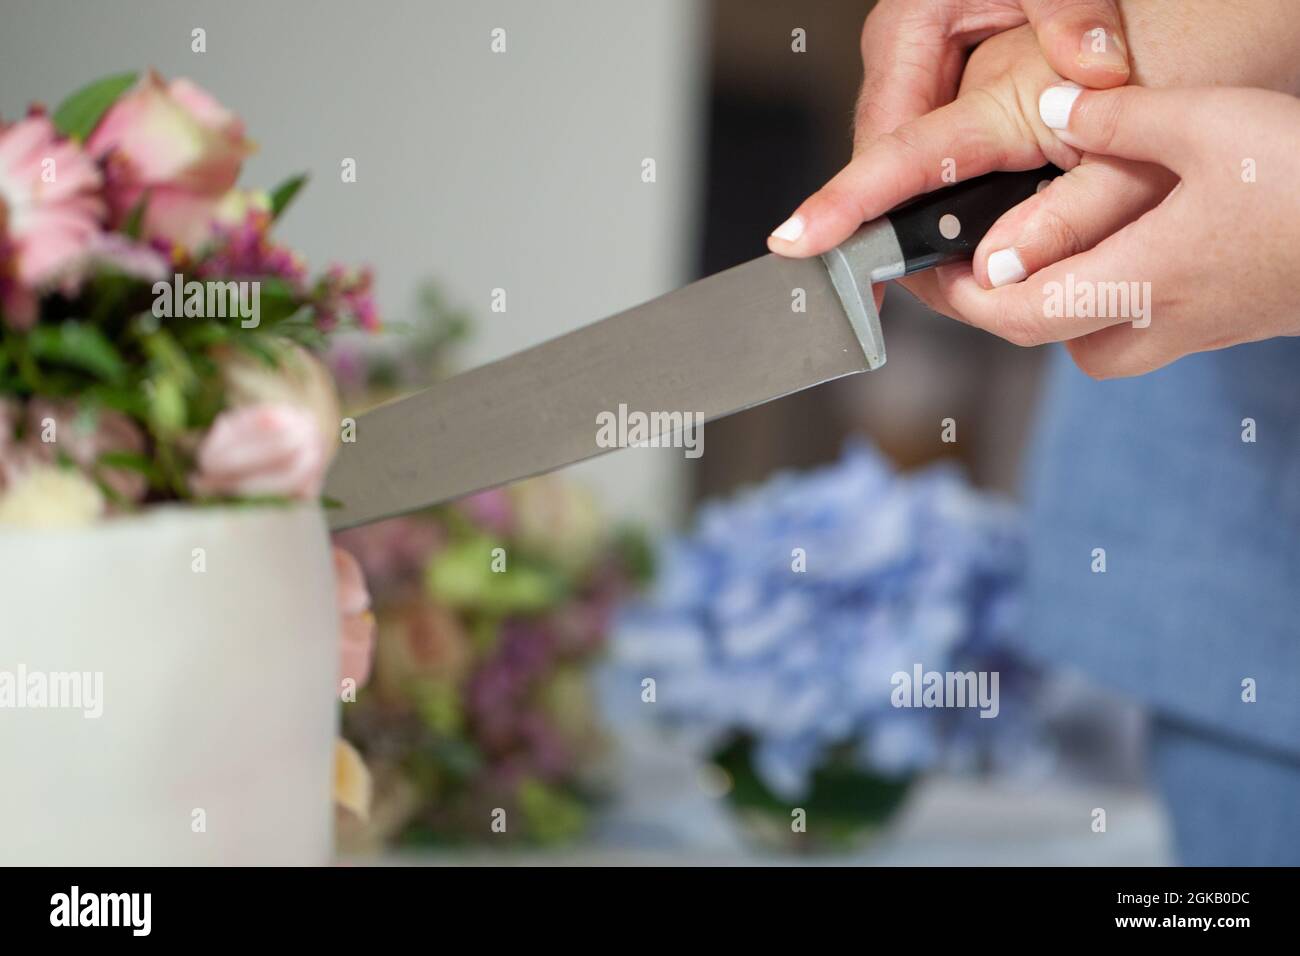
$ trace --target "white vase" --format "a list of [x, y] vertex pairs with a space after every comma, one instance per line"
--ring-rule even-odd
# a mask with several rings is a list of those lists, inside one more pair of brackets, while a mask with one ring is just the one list
[[[168, 507], [78, 531], [0, 531], [0, 864], [322, 864], [332, 853], [332, 763], [337, 724], [338, 624], [327, 530], [319, 508], [305, 507], [220, 509]], [[57, 690], [56, 674], [85, 676], [38, 700], [40, 685]], [[72, 688], [90, 692], [75, 702]]]

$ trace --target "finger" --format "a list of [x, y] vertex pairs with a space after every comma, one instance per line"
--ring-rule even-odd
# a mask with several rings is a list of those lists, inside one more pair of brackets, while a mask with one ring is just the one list
[[941, 281], [942, 290], [960, 319], [1015, 343], [1027, 346], [1077, 338], [1120, 323], [1142, 322], [1150, 313], [1151, 283], [1142, 279], [1155, 273], [1148, 259], [1164, 251], [1172, 222], [1177, 222], [1178, 190], [1171, 198], [1081, 255], [1057, 262], [1021, 282], [990, 290], [981, 289], [972, 274]]
[[1050, 264], [1084, 252], [1157, 205], [1177, 183], [1177, 177], [1161, 166], [1111, 158], [1088, 156], [1082, 164], [1053, 180], [1051, 184], [1001, 217], [983, 238], [976, 250], [972, 263], [976, 279], [985, 290], [1020, 281]]
[[1128, 79], [1130, 70], [1121, 17], [1115, 0], [1024, 0], [1024, 9], [1045, 58], [1061, 76], [1086, 86], [1100, 89], [1123, 85]]
[[1149, 89], [1141, 87], [1126, 87], [1110, 90], [1088, 91], [1071, 84], [1058, 84], [1045, 89], [1038, 100], [1041, 120], [1065, 143], [1083, 151], [1160, 164], [1180, 175], [1186, 171], [1199, 146], [1196, 120], [1204, 92], [1190, 89]]
[[768, 245], [772, 251], [786, 256], [803, 257], [821, 254], [848, 238], [862, 222], [873, 219], [914, 196], [951, 184], [957, 178], [966, 179], [997, 169], [1017, 170], [1034, 168], [1045, 160], [1033, 137], [1027, 136], [991, 95], [970, 94], [875, 139], [825, 186], [809, 198], [769, 236]]
[[940, 266], [935, 269], [918, 273], [895, 281], [896, 284], [902, 287], [929, 309], [941, 315], [955, 318], [954, 309], [941, 291], [937, 274], [940, 270], [953, 268], [969, 270], [969, 263], [957, 263], [952, 265]]
[[876, 6], [866, 20], [861, 43], [864, 77], [855, 110], [854, 135], [854, 154], [861, 152], [871, 140], [937, 108], [955, 97], [964, 61], [963, 50], [947, 36], [946, 27], [940, 17], [930, 15], [923, 5], [918, 11], [897, 3]]
[[1178, 358], [1181, 353], [1177, 346], [1176, 326], [1154, 324], [1146, 329], [1123, 324], [1112, 326], [1066, 342], [1065, 346], [1078, 367], [1092, 378], [1100, 380], [1146, 374]]

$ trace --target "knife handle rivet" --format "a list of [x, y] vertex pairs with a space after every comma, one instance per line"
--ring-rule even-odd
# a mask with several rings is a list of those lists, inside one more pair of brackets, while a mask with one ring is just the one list
[[957, 216], [950, 213], [942, 216], [939, 221], [938, 225], [940, 233], [945, 239], [952, 240], [958, 237], [961, 231], [961, 223]]

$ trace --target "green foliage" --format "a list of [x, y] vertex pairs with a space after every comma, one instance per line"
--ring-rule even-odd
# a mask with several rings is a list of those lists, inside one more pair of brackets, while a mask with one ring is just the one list
[[58, 325], [38, 324], [27, 334], [27, 343], [30, 356], [36, 360], [78, 369], [101, 381], [119, 385], [126, 376], [126, 366], [117, 349], [98, 328], [72, 320], [67, 320]]
[[494, 550], [503, 547], [502, 541], [483, 535], [449, 545], [430, 562], [426, 576], [427, 593], [436, 601], [450, 608], [471, 608], [495, 615], [539, 613], [562, 600], [566, 591], [562, 577], [549, 567], [527, 562], [517, 556], [505, 555], [509, 573], [493, 572]]
[[653, 545], [646, 531], [638, 525], [627, 524], [619, 527], [615, 530], [613, 545], [623, 568], [634, 585], [648, 584], [655, 577], [656, 557]]
[[584, 805], [562, 789], [551, 787], [536, 779], [526, 778], [520, 784], [518, 794], [519, 804], [530, 834], [541, 844], [552, 844], [571, 840], [581, 833], [586, 821], [586, 813]]
[[144, 216], [151, 194], [151, 190], [146, 190], [130, 210], [121, 227], [120, 231], [130, 239], [139, 239], [142, 233]]
[[459, 689], [451, 680], [438, 678], [419, 678], [411, 680], [409, 692], [416, 709], [425, 725], [440, 737], [453, 737], [462, 732], [464, 716], [461, 709]]
[[270, 213], [273, 220], [278, 219], [291, 203], [308, 180], [307, 174], [298, 174], [283, 181], [270, 192]]
[[715, 754], [714, 763], [726, 773], [732, 785], [727, 797], [737, 809], [766, 818], [773, 824], [772, 831], [789, 834], [793, 811], [799, 807], [806, 812], [809, 834], [819, 835], [814, 842], [821, 847], [850, 844], [858, 834], [882, 826], [900, 806], [912, 783], [911, 777], [890, 778], [858, 769], [847, 752], [837, 753], [813, 773], [810, 792], [794, 801], [783, 799], [767, 788], [754, 767], [752, 742], [744, 738], [735, 738]]
[[134, 85], [138, 77], [136, 71], [114, 75], [98, 80], [74, 92], [57, 107], [52, 117], [53, 124], [61, 134], [80, 141], [85, 140], [93, 131], [104, 114], [122, 94]]
[[[36, 295], [38, 312], [34, 326], [19, 328], [0, 309], [0, 396], [26, 402], [35, 399], [73, 400], [83, 412], [117, 411], [133, 421], [130, 439], [119, 444], [134, 448], [143, 436], [144, 452], [80, 465], [94, 478], [102, 481], [101, 472], [126, 469], [146, 476], [152, 493], [145, 503], [167, 498], [192, 499], [187, 482], [204, 432], [225, 407], [226, 393], [220, 362], [236, 348], [268, 359], [290, 342], [318, 351], [325, 345], [322, 329], [340, 321], [373, 319], [370, 275], [367, 271], [350, 272], [338, 283], [333, 270], [314, 282], [301, 277], [297, 258], [269, 234], [267, 216], [252, 216], [229, 228], [224, 224], [199, 241], [165, 247], [163, 271], [200, 282], [251, 281], [258, 283], [258, 326], [245, 329], [239, 316], [195, 316], [175, 301], [171, 310], [159, 309], [153, 283], [126, 272], [126, 258], [117, 265], [91, 258], [87, 274], [69, 273], [64, 281], [22, 291]], [[83, 143], [142, 76], [137, 72], [123, 72], [94, 81], [73, 93], [55, 109], [50, 119], [59, 134]], [[151, 194], [146, 190], [120, 221], [111, 225], [111, 238], [145, 262], [150, 247], [162, 254], [165, 246], [144, 243]], [[302, 190], [308, 177], [296, 174], [280, 183], [269, 195], [270, 221], [282, 215]], [[97, 199], [109, 201], [113, 177], [107, 178]]]

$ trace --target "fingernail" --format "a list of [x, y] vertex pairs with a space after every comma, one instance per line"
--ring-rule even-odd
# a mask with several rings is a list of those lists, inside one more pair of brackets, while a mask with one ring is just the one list
[[1046, 88], [1039, 98], [1039, 115], [1046, 126], [1054, 130], [1064, 130], [1068, 128], [1070, 115], [1073, 104], [1082, 91], [1081, 87], [1073, 83], [1063, 83]]
[[789, 242], [797, 241], [803, 233], [805, 224], [801, 216], [795, 214], [771, 232], [771, 236]]
[[1004, 248], [991, 253], [987, 262], [987, 268], [988, 276], [991, 286], [995, 288], [1023, 280], [1027, 274], [1026, 270], [1016, 251], [1012, 248]]
[[1127, 72], [1128, 62], [1125, 48], [1120, 37], [1099, 26], [1085, 32], [1081, 40], [1078, 61], [1081, 65], [1102, 68], [1118, 72]]

